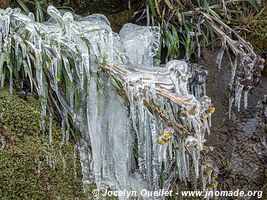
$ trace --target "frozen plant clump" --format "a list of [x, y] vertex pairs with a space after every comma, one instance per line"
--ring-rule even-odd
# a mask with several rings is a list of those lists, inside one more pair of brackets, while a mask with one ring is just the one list
[[[62, 120], [62, 142], [68, 142], [69, 134], [76, 142], [74, 153], [75, 161], [79, 150], [84, 184], [95, 182], [99, 189], [111, 188], [115, 190], [144, 188], [151, 189], [167, 188], [178, 179], [185, 182], [193, 179], [196, 186], [199, 175], [199, 164], [205, 140], [205, 135], [210, 133], [211, 115], [215, 110], [211, 106], [211, 99], [206, 96], [206, 80], [207, 72], [198, 66], [177, 60], [170, 61], [165, 67], [153, 67], [153, 57], [158, 49], [160, 36], [158, 27], [143, 27], [131, 24], [126, 24], [118, 35], [113, 33], [106, 17], [98, 14], [82, 18], [73, 16], [70, 12], [62, 13], [50, 5], [48, 12], [52, 19], [42, 24], [34, 21], [33, 14], [26, 15], [15, 9], [0, 10], [0, 49], [1, 53], [0, 72], [0, 83], [8, 78], [12, 91], [12, 79], [15, 72], [23, 72], [33, 90], [37, 91], [41, 105], [41, 128], [43, 132], [46, 128], [44, 119], [47, 113], [48, 106], [54, 105]], [[50, 131], [49, 142], [53, 143]], [[5, 71], [10, 77], [5, 77]]]
[[226, 24], [215, 17], [206, 13], [202, 12], [200, 13], [208, 23], [213, 29], [221, 41], [221, 46], [219, 51], [217, 55], [216, 62], [221, 70], [222, 60], [226, 52], [230, 50], [232, 54], [227, 53], [231, 64], [231, 72], [229, 86], [230, 91], [229, 100], [229, 117], [231, 117], [231, 113], [233, 106], [237, 107], [238, 113], [241, 108], [241, 101], [243, 98], [243, 103], [245, 110], [248, 105], [248, 95], [251, 90], [255, 87], [259, 85], [260, 78], [261, 76], [261, 72], [264, 68], [264, 60], [258, 55], [254, 52], [252, 45], [243, 39], [236, 31], [231, 28]]
[[129, 64], [133, 66], [152, 67], [153, 67], [153, 57], [155, 56], [160, 44], [160, 36], [159, 27], [148, 27], [144, 26], [144, 27], [129, 23], [124, 25], [119, 34], [123, 41], [123, 46], [125, 50], [125, 53], [129, 60]]

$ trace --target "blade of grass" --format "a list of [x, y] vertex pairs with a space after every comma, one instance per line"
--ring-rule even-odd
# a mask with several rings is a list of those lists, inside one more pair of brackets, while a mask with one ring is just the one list
[[30, 13], [30, 11], [23, 1], [21, 0], [16, 0], [19, 5], [26, 13]]

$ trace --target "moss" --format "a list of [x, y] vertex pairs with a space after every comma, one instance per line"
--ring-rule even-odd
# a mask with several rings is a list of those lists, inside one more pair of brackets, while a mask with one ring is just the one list
[[134, 12], [133, 10], [126, 10], [116, 14], [112, 14], [108, 15], [108, 18], [113, 26], [114, 25], [122, 26], [127, 23], [129, 23], [132, 19]]
[[39, 123], [40, 113], [38, 104], [36, 100], [32, 97], [27, 97], [27, 99], [23, 99], [19, 97], [16, 95], [9, 95], [8, 92], [4, 91], [0, 93], [0, 112], [3, 122], [8, 126], [8, 130], [11, 132], [16, 133], [18, 137], [22, 138], [26, 136], [33, 135], [37, 135], [40, 133], [39, 128]]
[[[0, 123], [0, 137], [4, 138], [6, 144], [4, 149], [0, 151], [0, 199], [10, 200], [23, 199], [30, 199], [34, 200], [47, 199], [47, 200], [60, 198], [65, 200], [78, 198], [85, 199], [83, 192], [80, 164], [78, 159], [74, 164], [73, 155], [74, 144], [62, 145], [60, 136], [61, 132], [57, 126], [53, 126], [53, 131], [54, 139], [52, 145], [48, 144], [46, 139], [41, 143], [39, 128], [39, 105], [33, 97], [28, 97], [27, 100], [22, 99], [15, 95], [10, 96], [7, 92], [0, 93], [0, 108], [3, 118], [4, 123]], [[52, 157], [55, 163], [54, 168], [50, 166], [47, 158]], [[66, 165], [66, 167], [63, 174], [63, 155]], [[77, 172], [76, 179], [74, 176], [74, 166]]]

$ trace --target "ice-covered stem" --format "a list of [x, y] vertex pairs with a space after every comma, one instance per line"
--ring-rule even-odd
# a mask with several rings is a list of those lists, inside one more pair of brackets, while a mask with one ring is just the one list
[[[176, 134], [177, 133], [181, 132], [190, 133], [190, 131], [178, 121], [171, 121], [169, 116], [168, 115], [165, 110], [163, 110], [158, 106], [156, 104], [153, 100], [153, 98], [149, 98], [147, 99], [143, 99], [143, 103], [147, 108], [153, 115], [158, 116], [161, 121], [164, 122], [166, 127], [172, 127], [176, 130]], [[101, 65], [100, 63], [99, 67], [103, 69], [106, 73], [112, 76], [118, 83], [119, 79], [122, 83], [120, 83], [116, 88], [117, 93], [124, 99], [126, 104], [129, 106], [129, 100], [127, 96], [127, 91], [126, 93], [127, 88], [123, 88], [124, 83], [126, 82], [126, 77], [127, 71], [128, 70], [123, 67], [116, 65], [108, 66], [110, 65]], [[172, 102], [176, 105], [183, 107], [184, 107], [189, 104], [186, 100], [181, 99], [173, 94], [174, 93], [164, 91], [160, 86], [161, 85], [172, 87], [171, 83], [158, 82], [154, 82], [156, 94]], [[148, 70], [144, 68], [138, 68], [140, 69], [135, 68], [136, 72], [147, 71], [148, 73]], [[139, 92], [142, 93], [146, 93], [148, 92], [146, 88]], [[173, 116], [176, 113], [172, 113]], [[154, 73], [156, 73], [155, 70]], [[135, 100], [137, 100], [136, 97]]]
[[182, 123], [177, 121], [177, 120], [173, 122], [170, 118], [167, 113], [154, 103], [152, 99], [151, 101], [147, 102], [148, 101], [144, 101], [144, 105], [146, 106], [148, 110], [156, 116], [159, 116], [160, 120], [165, 123], [165, 127], [172, 127], [175, 131], [175, 135], [176, 137], [180, 137], [182, 135], [178, 133], [183, 133], [190, 134], [190, 132]]
[[[166, 79], [165, 82], [162, 80], [155, 80], [154, 77], [149, 76], [147, 77], [143, 77], [144, 80], [153, 82], [154, 85], [155, 83], [155, 88], [156, 94], [161, 96], [182, 107], [186, 107], [189, 103], [190, 99], [183, 99], [177, 96], [174, 93], [167, 91], [174, 88], [175, 86], [171, 79]], [[99, 64], [98, 66], [103, 69], [109, 74], [115, 77], [125, 83], [127, 80], [127, 75], [129, 75], [129, 73], [133, 73], [133, 68], [128, 67], [128, 68], [121, 66], [113, 64], [114, 65], [107, 65]], [[162, 70], [165, 68], [158, 68], [154, 67], [152, 71], [146, 68], [139, 68], [135, 67], [134, 70], [135, 73], [150, 73], [153, 75], [157, 75], [168, 76], [172, 75], [167, 71], [163, 72]], [[146, 88], [143, 88], [143, 92], [145, 92]], [[158, 72], [155, 70], [157, 69], [161, 70]]]
[[[244, 2], [248, 2], [248, 0], [229, 0], [227, 1], [223, 1], [222, 3], [208, 6], [209, 9], [219, 8], [223, 6], [224, 6], [224, 7], [230, 4], [232, 5], [232, 4]], [[183, 12], [183, 14], [195, 14], [197, 12], [201, 11], [206, 10], [206, 7], [198, 7], [193, 10]], [[261, 3], [257, 1], [257, 4], [259, 4]]]
[[[181, 124], [183, 123], [176, 121], [174, 122], [170, 120], [170, 118], [166, 112], [166, 111], [161, 109], [160, 107], [156, 105], [154, 101], [150, 99], [151, 100], [145, 100], [144, 98], [143, 103], [149, 111], [149, 112], [158, 117], [158, 119], [164, 123], [165, 125], [165, 127], [172, 127], [176, 132], [175, 131], [177, 137], [179, 136], [181, 136], [177, 134], [183, 132], [189, 134], [191, 134], [190, 133], [184, 125]], [[120, 97], [124, 99], [125, 105], [130, 106], [129, 100], [127, 96], [127, 93], [124, 88], [121, 88], [117, 86], [115, 86], [115, 89], [117, 93]], [[159, 92], [159, 95], [164, 96], [168, 96], [165, 94], [160, 94]], [[116, 82], [118, 81], [117, 79]], [[103, 65], [102, 66], [103, 68]]]
[[[188, 67], [187, 63], [183, 61], [172, 61], [167, 64], [165, 68], [160, 68], [154, 67], [153, 69], [140, 67], [132, 67], [114, 64], [110, 65], [106, 64], [97, 65], [108, 75], [114, 77], [118, 94], [126, 100], [131, 115], [135, 124], [136, 114], [135, 110], [138, 110], [138, 121], [139, 126], [146, 122], [146, 109], [150, 112], [150, 117], [165, 127], [174, 131], [162, 130], [162, 134], [158, 137], [158, 143], [163, 146], [160, 151], [162, 155], [157, 162], [161, 163], [162, 161], [167, 162], [167, 146], [170, 142], [170, 149], [174, 149], [177, 153], [174, 154], [176, 158], [177, 166], [180, 180], [186, 181], [190, 171], [189, 160], [185, 154], [191, 153], [194, 165], [194, 173], [195, 183], [199, 176], [199, 166], [200, 152], [203, 147], [205, 133], [210, 133], [209, 127], [211, 124], [210, 117], [214, 110], [211, 106], [210, 99], [205, 95], [205, 85], [201, 86], [205, 81], [204, 76], [208, 73], [192, 66]], [[198, 93], [199, 99], [190, 94], [188, 89], [189, 77], [192, 83], [198, 82], [196, 84], [192, 84], [192, 88], [199, 86], [200, 91], [192, 93]], [[143, 167], [143, 154], [141, 154], [139, 163], [141, 172], [146, 170]], [[169, 188], [169, 180], [174, 180], [169, 175], [163, 187]], [[137, 134], [141, 128], [136, 127]], [[142, 144], [142, 139], [137, 140]], [[141, 145], [139, 151], [142, 152], [142, 147]], [[192, 79], [192, 75], [197, 76]]]
[[[221, 47], [218, 53], [216, 62], [217, 62], [220, 69], [221, 61], [223, 58], [225, 52], [227, 52], [229, 59], [231, 62], [231, 75], [230, 80], [229, 87], [232, 92], [229, 99], [230, 105], [229, 109], [231, 109], [234, 98], [235, 105], [240, 112], [241, 102], [242, 95], [244, 99], [244, 107], [247, 108], [248, 95], [249, 91], [254, 87], [258, 85], [261, 72], [264, 67], [264, 60], [254, 52], [252, 45], [243, 39], [238, 33], [223, 22], [217, 18], [209, 14], [200, 11], [200, 15], [202, 15], [208, 23], [213, 29], [221, 40], [222, 42]], [[228, 52], [231, 50], [232, 55]], [[228, 111], [231, 113], [231, 110]]]
[[[126, 67], [113, 64], [114, 65], [101, 65], [100, 63], [99, 67], [103, 69], [106, 73], [112, 76], [116, 79], [116, 82], [120, 82], [117, 88], [118, 94], [124, 98], [128, 102], [127, 105], [129, 105], [129, 96], [127, 96], [127, 85], [136, 83], [138, 87], [139, 83], [134, 81], [141, 79], [145, 82], [150, 83], [149, 87], [153, 85], [156, 95], [162, 97], [166, 101], [180, 108], [193, 115], [196, 114], [195, 112], [196, 107], [192, 106], [191, 108], [193, 97], [188, 94], [187, 87], [188, 82], [186, 77], [183, 81], [179, 81], [182, 75], [180, 70], [178, 75], [176, 72], [176, 68], [165, 68], [165, 70], [161, 68], [153, 68], [153, 71], [147, 68], [135, 67], [134, 69], [130, 67]], [[173, 127], [177, 133], [184, 132], [190, 135], [190, 130], [185, 126], [175, 117], [178, 114], [173, 112], [173, 110], [167, 112], [160, 107], [155, 100], [153, 96], [149, 96], [149, 88], [145, 87], [140, 87], [142, 90], [138, 90], [138, 94], [141, 94], [145, 97], [142, 99], [143, 103], [152, 114], [159, 117], [162, 122], [164, 122], [166, 127]], [[210, 105], [209, 105], [201, 111], [203, 113], [208, 110]], [[183, 62], [178, 62], [178, 65], [187, 65]], [[136, 79], [135, 74], [137, 76], [141, 74], [142, 72], [142, 76]], [[172, 92], [175, 88], [179, 88], [175, 93]], [[133, 100], [138, 101], [138, 98], [134, 96]], [[187, 76], [187, 71], [185, 71], [183, 76]], [[173, 60], [172, 63], [177, 64]]]

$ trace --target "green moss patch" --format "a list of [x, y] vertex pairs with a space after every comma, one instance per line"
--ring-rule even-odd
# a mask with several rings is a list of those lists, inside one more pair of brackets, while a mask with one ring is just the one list
[[127, 23], [129, 23], [132, 19], [134, 12], [134, 10], [127, 10], [123, 11], [119, 13], [114, 14], [110, 14], [109, 13], [108, 18], [112, 25], [122, 26]]
[[69, 145], [61, 144], [61, 131], [55, 125], [53, 128], [54, 139], [52, 144], [48, 144], [48, 139], [41, 142], [39, 127], [39, 122], [40, 116], [38, 103], [33, 97], [29, 97], [25, 100], [20, 98], [16, 95], [9, 95], [5, 91], [0, 94], [0, 112], [1, 116], [0, 129], [0, 137], [5, 143], [2, 150], [0, 150], [0, 199], [10, 200], [23, 199], [39, 200], [44, 199], [50, 200], [57, 199], [72, 200], [76, 198], [85, 199], [83, 192], [81, 172], [78, 158], [74, 163], [73, 154], [74, 144], [70, 142]]
[[27, 99], [20, 98], [16, 95], [9, 95], [8, 92], [4, 91], [0, 93], [0, 112], [2, 119], [4, 123], [8, 127], [9, 131], [16, 133], [20, 137], [32, 135], [37, 135], [40, 133], [39, 128], [39, 123], [40, 113], [38, 104], [36, 100], [32, 97], [27, 97]]

